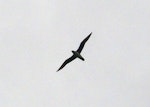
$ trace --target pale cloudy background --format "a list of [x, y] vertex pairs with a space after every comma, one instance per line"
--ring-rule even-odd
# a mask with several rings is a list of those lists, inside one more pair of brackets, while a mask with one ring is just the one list
[[[0, 0], [0, 107], [150, 107], [150, 0]], [[93, 32], [92, 36], [86, 44], [82, 54], [85, 58], [84, 62], [77, 59], [68, 65], [59, 72], [56, 72], [65, 59], [72, 55], [71, 50], [76, 50], [81, 42], [90, 32]]]

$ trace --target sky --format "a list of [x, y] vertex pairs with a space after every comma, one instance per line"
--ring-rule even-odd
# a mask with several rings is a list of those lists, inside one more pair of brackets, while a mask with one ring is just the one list
[[[150, 60], [150, 13], [149, 0], [67, 0], [63, 1], [61, 0], [0, 0], [0, 107], [150, 107]], [[61, 71], [56, 72], [63, 62], [72, 55], [72, 50], [76, 50], [79, 46], [80, 42], [91, 32], [93, 33], [86, 44], [81, 54], [86, 60], [84, 61], [77, 59], [68, 64]]]

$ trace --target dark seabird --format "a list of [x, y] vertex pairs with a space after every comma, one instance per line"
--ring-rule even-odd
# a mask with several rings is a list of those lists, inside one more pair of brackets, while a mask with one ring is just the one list
[[84, 61], [84, 58], [80, 55], [82, 54], [80, 54], [86, 42], [90, 37], [92, 33], [92, 31], [81, 43], [78, 49], [76, 50], [78, 51], [72, 51], [73, 55], [69, 58], [66, 60], [65, 61], [57, 71], [58, 72], [60, 70], [67, 64], [73, 60], [77, 58], [82, 59], [80, 60]]

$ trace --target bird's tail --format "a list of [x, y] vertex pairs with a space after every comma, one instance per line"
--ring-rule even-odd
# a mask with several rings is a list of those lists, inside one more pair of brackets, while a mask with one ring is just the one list
[[83, 61], [85, 60], [81, 55], [77, 57]]

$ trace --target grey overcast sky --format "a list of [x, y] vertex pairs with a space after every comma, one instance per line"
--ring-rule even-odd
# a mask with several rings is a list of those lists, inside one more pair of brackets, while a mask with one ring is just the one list
[[[0, 107], [150, 107], [150, 0], [69, 0], [0, 0]], [[90, 32], [94, 32], [86, 44], [84, 49], [81, 53], [85, 59], [84, 62], [78, 59], [77, 59], [70, 63], [59, 72], [55, 71], [60, 67], [64, 60], [72, 55], [71, 50], [76, 50], [81, 42]]]

